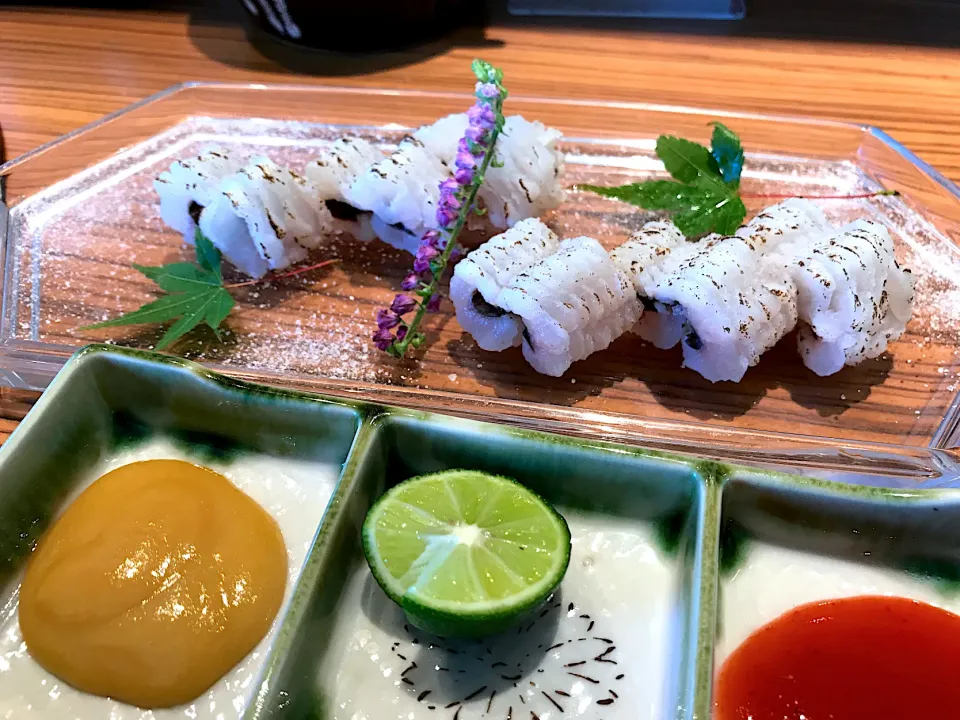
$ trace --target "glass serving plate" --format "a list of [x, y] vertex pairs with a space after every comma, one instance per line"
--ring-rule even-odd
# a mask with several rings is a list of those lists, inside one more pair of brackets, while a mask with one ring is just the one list
[[[763, 465], [802, 467], [805, 472], [828, 477], [837, 470], [898, 478], [904, 483], [948, 481], [958, 476], [956, 460], [960, 337], [960, 194], [958, 188], [879, 129], [835, 122], [651, 105], [510, 97], [506, 109], [563, 130], [564, 183], [616, 184], [663, 174], [652, 147], [662, 132], [706, 141], [711, 120], [721, 119], [740, 134], [748, 151], [742, 191], [748, 194], [853, 194], [882, 188], [900, 190], [900, 197], [821, 201], [826, 213], [837, 221], [864, 215], [884, 223], [895, 237], [898, 259], [917, 276], [915, 315], [904, 336], [881, 357], [822, 379], [803, 367], [789, 335], [739, 382], [712, 384], [681, 366], [680, 350], [660, 351], [629, 334], [556, 379], [535, 374], [516, 349], [500, 353], [483, 352], [458, 326], [449, 303], [426, 324], [428, 342], [421, 359], [399, 362], [373, 349], [374, 310], [390, 301], [411, 261], [410, 256], [377, 242], [364, 245], [342, 235], [316, 253], [316, 260], [340, 258], [338, 266], [237, 291], [238, 307], [227, 320], [225, 342], [200, 329], [173, 348], [176, 353], [241, 378], [524, 425], [538, 429], [672, 448]], [[96, 340], [149, 350], [162, 332], [152, 325], [83, 332], [77, 328], [134, 309], [153, 298], [154, 286], [130, 264], [159, 264], [189, 257], [178, 234], [162, 225], [151, 181], [168, 164], [215, 142], [239, 154], [261, 153], [299, 169], [315, 151], [343, 134], [360, 135], [388, 147], [407, 129], [468, 107], [469, 95], [286, 86], [188, 84], [156, 95], [0, 167], [7, 186], [0, 335], [0, 383], [23, 388], [43, 389], [76, 348]], [[573, 192], [565, 204], [545, 218], [562, 236], [592, 235], [611, 248], [653, 216], [630, 206]], [[775, 200], [749, 199], [751, 214]]]

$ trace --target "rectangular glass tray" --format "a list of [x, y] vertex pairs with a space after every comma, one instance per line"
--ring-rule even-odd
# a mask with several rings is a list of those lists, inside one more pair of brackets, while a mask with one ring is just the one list
[[[842, 123], [651, 105], [510, 97], [506, 110], [560, 128], [567, 160], [562, 182], [619, 183], [663, 174], [652, 148], [657, 135], [667, 133], [706, 141], [711, 120], [721, 119], [741, 135], [748, 152], [742, 191], [748, 194], [850, 194], [883, 188], [900, 190], [901, 197], [821, 201], [835, 221], [865, 215], [883, 222], [895, 236], [898, 259], [914, 271], [918, 284], [914, 320], [883, 357], [820, 379], [802, 365], [789, 335], [738, 383], [712, 384], [681, 366], [680, 350], [660, 351], [628, 334], [557, 379], [535, 374], [517, 350], [485, 353], [458, 327], [449, 304], [427, 324], [428, 342], [421, 360], [398, 362], [376, 351], [369, 340], [375, 309], [391, 299], [412, 259], [378, 242], [362, 245], [345, 236], [331, 240], [315, 259], [340, 258], [334, 268], [237, 292], [238, 306], [228, 319], [225, 343], [200, 330], [174, 349], [179, 354], [235, 376], [270, 383], [514, 423], [545, 430], [693, 451], [705, 455], [766, 465], [802, 467], [805, 472], [828, 476], [837, 468], [925, 481], [956, 477], [960, 320], [960, 193], [954, 185], [879, 129]], [[469, 106], [469, 95], [286, 86], [188, 84], [165, 91], [2, 166], [9, 210], [4, 229], [2, 307], [0, 322], [0, 383], [42, 390], [75, 349], [94, 340], [151, 349], [161, 331], [150, 326], [81, 332], [79, 327], [134, 309], [153, 297], [153, 285], [130, 264], [158, 264], [188, 257], [178, 234], [161, 224], [151, 180], [171, 162], [216, 142], [241, 154], [261, 153], [300, 168], [316, 149], [349, 132], [390, 147], [408, 129]], [[611, 248], [652, 216], [636, 208], [573, 192], [565, 204], [545, 219], [565, 237], [587, 233]], [[748, 200], [751, 213], [775, 201]]]

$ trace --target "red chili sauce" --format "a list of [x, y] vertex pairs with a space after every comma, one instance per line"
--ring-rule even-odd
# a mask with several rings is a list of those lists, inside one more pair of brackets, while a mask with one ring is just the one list
[[900, 597], [862, 596], [803, 605], [790, 611], [753, 633], [724, 661], [716, 681], [714, 720], [943, 720], [960, 717], [960, 616], [929, 605]]

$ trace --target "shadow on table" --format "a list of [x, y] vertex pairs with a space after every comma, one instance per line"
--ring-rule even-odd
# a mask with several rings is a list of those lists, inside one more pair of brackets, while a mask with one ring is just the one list
[[489, 0], [485, 9], [479, 2], [471, 6], [481, 8], [458, 28], [436, 29], [424, 39], [390, 51], [359, 53], [307, 50], [283, 44], [250, 24], [238, 0], [198, 0], [189, 4], [191, 40], [203, 54], [232, 67], [277, 73], [294, 72], [307, 75], [334, 77], [356, 76], [414, 64], [456, 48], [485, 48], [502, 44], [485, 36], [486, 25], [648, 33], [816, 40], [947, 47], [960, 47], [960, 0], [806, 0], [788, 3], [781, 0], [747, 0], [747, 18], [737, 21], [704, 21], [571, 17], [516, 17], [506, 12], [506, 0]]
[[[201, 0], [191, 6], [189, 31], [190, 39], [199, 50], [216, 61], [241, 69], [331, 77], [356, 76], [413, 65], [456, 48], [483, 48], [499, 46], [502, 42], [486, 39], [484, 32], [487, 18], [482, 8], [455, 28], [449, 23], [423, 29], [415, 38], [400, 30], [381, 40], [369, 40], [363, 27], [344, 27], [344, 23], [330, 21], [330, 33], [342, 35], [330, 40], [342, 47], [355, 42], [357, 47], [375, 47], [369, 51], [355, 52], [304, 48], [278, 39], [257, 27], [242, 8], [240, 0]], [[380, 49], [368, 43], [381, 42]]]

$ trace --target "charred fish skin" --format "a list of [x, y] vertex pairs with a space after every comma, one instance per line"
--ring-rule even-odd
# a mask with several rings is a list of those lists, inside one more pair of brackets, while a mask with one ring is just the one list
[[655, 279], [664, 265], [675, 251], [682, 252], [692, 247], [674, 224], [669, 222], [656, 221], [646, 223], [641, 229], [630, 236], [628, 240], [610, 253], [611, 258], [622, 274], [630, 279], [641, 303], [643, 310], [639, 321], [631, 330], [646, 340], [663, 349], [671, 347], [679, 342], [681, 322], [658, 315], [661, 308], [649, 293]]
[[618, 269], [602, 246], [593, 238], [581, 237], [562, 241], [558, 251], [521, 273], [501, 292], [499, 305], [522, 320], [527, 339], [522, 345], [524, 357], [538, 373], [561, 377], [573, 363], [603, 349], [634, 325], [643, 310], [630, 282]]
[[847, 365], [857, 365], [865, 360], [877, 357], [887, 350], [889, 343], [901, 337], [912, 316], [914, 281], [912, 274], [895, 263], [893, 239], [882, 224], [863, 219], [852, 223], [808, 246], [791, 246], [781, 256], [784, 267], [799, 288], [799, 317], [802, 323], [798, 339], [798, 350], [805, 365], [820, 376], [833, 374]]
[[[440, 182], [452, 177], [459, 142], [468, 126], [467, 114], [454, 114], [418, 129], [401, 141], [394, 152], [357, 177], [343, 198], [356, 208], [374, 213], [380, 226], [400, 225], [413, 236], [420, 237], [427, 231], [439, 229], [436, 217]], [[485, 223], [499, 229], [507, 229], [526, 219], [534, 218], [560, 205], [566, 194], [558, 178], [565, 158], [556, 146], [561, 132], [518, 116], [506, 117], [504, 128], [496, 144], [496, 162], [489, 166], [478, 194], [478, 206], [485, 210]], [[392, 245], [398, 238], [392, 232], [380, 238]], [[406, 249], [409, 244], [401, 238], [397, 246]]]
[[[682, 341], [684, 364], [712, 382], [741, 380], [748, 369], [758, 363], [761, 356], [796, 325], [796, 288], [784, 274], [779, 263], [765, 254], [764, 245], [752, 237], [730, 236], [702, 241], [683, 255], [675, 255], [654, 280], [648, 291], [661, 307], [671, 306], [674, 337]], [[662, 313], [658, 313], [660, 322], [667, 322]]]
[[202, 211], [218, 196], [221, 182], [242, 168], [242, 161], [221, 148], [211, 147], [194, 156], [175, 161], [155, 179], [153, 185], [160, 199], [160, 216], [164, 223], [181, 234], [185, 243], [192, 245]]
[[539, 219], [531, 218], [520, 222], [512, 228], [494, 237], [469, 254], [456, 265], [450, 285], [450, 293], [460, 326], [470, 334], [483, 350], [500, 351], [520, 344], [522, 340], [523, 322], [503, 307], [500, 301], [501, 292], [518, 276], [543, 259], [555, 253], [559, 247], [559, 241], [555, 233]]
[[201, 213], [199, 225], [201, 231], [236, 268], [253, 278], [259, 278], [272, 270], [279, 270], [306, 259], [309, 251], [316, 248], [335, 231], [335, 222], [317, 189], [306, 179], [264, 157], [254, 157], [241, 170], [221, 181], [218, 195]]

